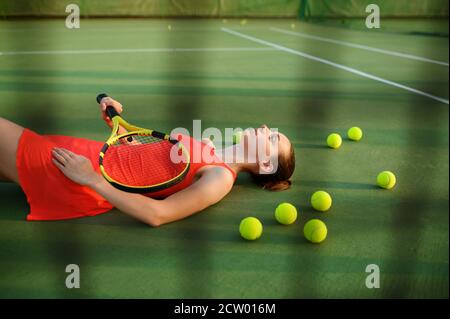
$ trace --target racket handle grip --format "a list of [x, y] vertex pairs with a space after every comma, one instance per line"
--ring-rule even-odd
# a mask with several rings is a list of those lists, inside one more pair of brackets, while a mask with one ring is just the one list
[[120, 116], [118, 112], [113, 108], [115, 107], [109, 106], [108, 105], [105, 111], [107, 116], [111, 119], [112, 119], [117, 116]]
[[[106, 110], [105, 111], [106, 115], [111, 119], [116, 116], [120, 116], [115, 109], [111, 106], [107, 106]], [[98, 95], [96, 99], [99, 104], [104, 97], [108, 97], [109, 96], [105, 93], [102, 93]]]

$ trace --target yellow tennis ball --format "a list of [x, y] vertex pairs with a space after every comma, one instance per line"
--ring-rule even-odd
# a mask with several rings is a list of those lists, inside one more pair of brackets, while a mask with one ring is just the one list
[[320, 220], [316, 219], [312, 219], [305, 224], [304, 229], [304, 235], [306, 239], [313, 243], [320, 243], [325, 240], [328, 231], [326, 225]]
[[340, 135], [336, 133], [331, 133], [327, 138], [327, 145], [331, 148], [336, 149], [340, 147], [342, 143], [342, 139]]
[[348, 130], [347, 134], [349, 139], [354, 141], [358, 141], [362, 138], [363, 134], [362, 130], [358, 127], [352, 127]]
[[238, 144], [242, 141], [241, 140], [243, 133], [242, 131], [239, 131], [233, 134], [233, 144]]
[[320, 211], [324, 212], [330, 209], [332, 205], [332, 199], [328, 192], [322, 191], [317, 191], [312, 195], [311, 200], [311, 204], [314, 209]]
[[296, 221], [297, 217], [297, 210], [295, 206], [289, 203], [282, 203], [277, 206], [277, 207], [275, 211], [275, 217], [276, 219], [280, 224], [287, 225], [293, 224]]
[[247, 20], [246, 19], [242, 19], [244, 20], [241, 20], [241, 25], [246, 25], [247, 24]]
[[293, 22], [291, 25], [292, 30], [293, 28], [294, 30], [296, 26]]
[[263, 229], [262, 223], [256, 218], [254, 217], [245, 217], [241, 222], [239, 228], [240, 233], [243, 238], [247, 240], [255, 240], [261, 237]]
[[377, 177], [377, 184], [382, 188], [388, 189], [392, 189], [395, 186], [396, 182], [396, 178], [394, 174], [390, 171], [384, 171], [380, 173], [379, 173]]

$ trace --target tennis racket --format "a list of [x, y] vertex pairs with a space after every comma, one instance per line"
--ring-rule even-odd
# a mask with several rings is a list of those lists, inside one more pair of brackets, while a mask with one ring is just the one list
[[[156, 192], [170, 187], [182, 181], [189, 171], [190, 163], [189, 153], [182, 143], [166, 134], [154, 130], [146, 129], [132, 125], [123, 119], [112, 106], [107, 106], [106, 113], [113, 123], [112, 133], [100, 151], [99, 162], [101, 173], [108, 182], [118, 189], [129, 192], [142, 194]], [[103, 93], [97, 96], [98, 103], [107, 95]], [[126, 129], [126, 133], [118, 134], [120, 126]]]

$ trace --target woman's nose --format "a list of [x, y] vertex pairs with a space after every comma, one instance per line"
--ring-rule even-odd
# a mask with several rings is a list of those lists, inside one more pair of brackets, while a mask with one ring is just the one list
[[257, 133], [262, 134], [267, 134], [269, 131], [269, 127], [268, 129], [267, 125], [264, 124], [262, 125], [257, 129]]

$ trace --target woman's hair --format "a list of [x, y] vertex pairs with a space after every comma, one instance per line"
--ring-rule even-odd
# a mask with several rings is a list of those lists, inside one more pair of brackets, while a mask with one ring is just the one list
[[293, 147], [291, 143], [290, 149], [288, 155], [282, 154], [278, 154], [278, 163], [277, 172], [270, 174], [258, 174], [252, 173], [253, 180], [260, 186], [264, 189], [275, 191], [279, 191], [288, 189], [292, 183], [290, 179], [295, 169], [295, 155]]

